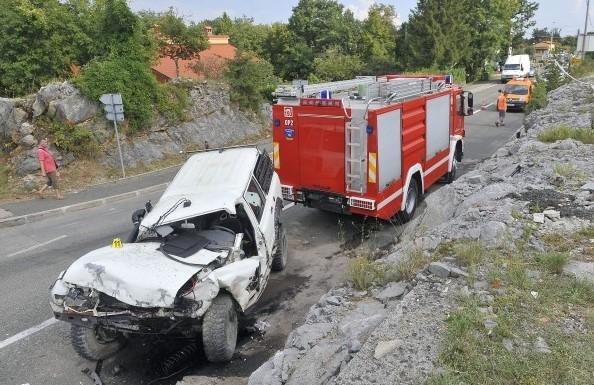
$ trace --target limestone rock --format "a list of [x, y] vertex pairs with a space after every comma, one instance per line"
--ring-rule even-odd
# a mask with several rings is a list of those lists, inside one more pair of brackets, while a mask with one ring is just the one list
[[430, 273], [442, 278], [448, 278], [450, 274], [451, 269], [447, 264], [439, 262], [433, 262], [429, 265], [428, 269]]
[[4, 98], [0, 98], [0, 141], [2, 138], [7, 139], [11, 139], [14, 132], [19, 128], [14, 118], [13, 109], [14, 111], [14, 106], [13, 102], [9, 99]]
[[544, 224], [545, 222], [545, 214], [543, 213], [534, 213], [533, 216], [533, 221], [536, 223]]
[[575, 260], [569, 262], [564, 268], [564, 274], [570, 275], [575, 277], [575, 278], [583, 280], [587, 280], [594, 283], [594, 262], [590, 262], [576, 261]]
[[77, 124], [85, 121], [93, 117], [97, 112], [97, 105], [85, 97], [77, 91], [76, 93], [66, 98], [57, 100], [53, 102], [55, 106], [55, 118], [63, 122], [71, 124]]
[[376, 346], [374, 353], [374, 358], [376, 359], [380, 359], [394, 350], [395, 350], [399, 343], [395, 340], [390, 340], [388, 341], [380, 341]]
[[26, 135], [20, 140], [20, 144], [24, 146], [25, 148], [29, 148], [29, 149], [34, 147], [37, 145], [37, 141], [33, 135], [29, 134], [27, 135]]
[[399, 298], [406, 293], [406, 284], [403, 282], [394, 282], [396, 283], [391, 283], [384, 289], [380, 293], [375, 296], [375, 298], [381, 301], [392, 300], [390, 299]]

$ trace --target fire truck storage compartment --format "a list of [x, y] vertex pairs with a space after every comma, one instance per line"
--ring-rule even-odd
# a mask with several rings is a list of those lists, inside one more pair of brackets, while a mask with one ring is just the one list
[[439, 97], [427, 100], [426, 113], [426, 159], [427, 161], [434, 157], [444, 150], [449, 148], [450, 134], [450, 113], [451, 105], [450, 94], [439, 96]]
[[345, 188], [345, 116], [328, 116], [305, 114], [298, 114], [299, 127], [296, 133], [299, 148], [300, 170], [300, 183], [302, 187], [308, 189], [335, 192], [343, 192]]
[[[379, 190], [382, 191], [391, 184], [401, 178], [402, 169], [401, 158], [401, 110], [397, 109], [378, 115], [377, 120], [377, 127], [378, 157], [377, 171], [379, 175]], [[370, 177], [370, 182], [374, 181]], [[373, 173], [370, 170], [370, 175]]]

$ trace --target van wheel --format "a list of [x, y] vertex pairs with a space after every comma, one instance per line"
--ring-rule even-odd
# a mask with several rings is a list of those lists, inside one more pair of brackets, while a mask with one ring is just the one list
[[202, 333], [203, 345], [205, 354], [208, 361], [213, 362], [225, 362], [230, 360], [234, 353], [237, 341], [238, 327], [238, 318], [233, 299], [228, 294], [222, 293], [215, 298], [203, 318]]
[[407, 191], [407, 195], [405, 204], [405, 208], [400, 212], [400, 216], [403, 223], [409, 222], [414, 216], [418, 203], [420, 195], [419, 191], [418, 182], [414, 177], [411, 181]]
[[71, 324], [71, 342], [74, 349], [80, 356], [88, 360], [95, 361], [106, 359], [118, 352], [125, 344], [126, 338], [120, 333], [97, 326], [89, 328], [83, 326]]
[[453, 158], [452, 163], [451, 171], [449, 171], [446, 175], [446, 183], [451, 183], [456, 179], [457, 173], [457, 162], [458, 164], [457, 158], [457, 154], [455, 154]]
[[271, 267], [272, 271], [279, 272], [285, 269], [287, 263], [288, 255], [288, 246], [286, 232], [283, 225], [279, 224], [277, 235], [276, 245], [274, 251], [272, 263]]

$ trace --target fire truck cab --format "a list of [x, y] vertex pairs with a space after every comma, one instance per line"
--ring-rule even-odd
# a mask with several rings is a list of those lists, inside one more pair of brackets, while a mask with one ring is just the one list
[[274, 167], [280, 178], [284, 198], [307, 206], [344, 214], [355, 214], [387, 220], [399, 214], [404, 221], [410, 220], [422, 195], [432, 185], [443, 178], [450, 182], [455, 178], [457, 162], [461, 161], [463, 156], [464, 116], [472, 114], [473, 95], [452, 84], [451, 76], [419, 76], [388, 75], [380, 77], [368, 76], [345, 81], [309, 85], [305, 82], [296, 81], [291, 85], [279, 86], [275, 92], [276, 103], [273, 107], [273, 139]]

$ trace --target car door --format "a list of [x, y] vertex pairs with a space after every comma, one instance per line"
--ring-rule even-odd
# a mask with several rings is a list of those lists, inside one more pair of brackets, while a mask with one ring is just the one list
[[274, 232], [274, 210], [275, 204], [273, 196], [269, 196], [265, 194], [256, 179], [252, 177], [249, 185], [245, 192], [244, 197], [256, 219], [257, 223], [257, 230], [261, 235], [265, 253], [265, 257], [269, 266], [272, 259], [272, 252], [274, 244], [275, 233]]

